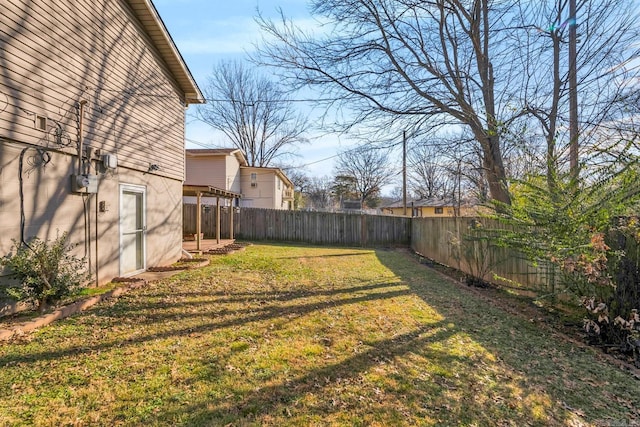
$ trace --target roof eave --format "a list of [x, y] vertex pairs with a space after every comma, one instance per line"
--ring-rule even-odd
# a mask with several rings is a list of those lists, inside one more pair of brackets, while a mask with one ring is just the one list
[[280, 176], [281, 180], [285, 182], [289, 187], [293, 188], [294, 186], [293, 182], [292, 182], [284, 172], [282, 169], [278, 168], [277, 169], [276, 173]]
[[244, 154], [242, 150], [238, 149], [231, 149], [227, 152], [213, 152], [206, 149], [186, 149], [185, 151], [187, 157], [220, 157], [233, 156], [237, 159], [240, 166], [245, 167], [248, 163]]
[[127, 0], [132, 10], [142, 25], [170, 70], [184, 94], [186, 104], [202, 104], [206, 102], [202, 93], [167, 29], [151, 0]]

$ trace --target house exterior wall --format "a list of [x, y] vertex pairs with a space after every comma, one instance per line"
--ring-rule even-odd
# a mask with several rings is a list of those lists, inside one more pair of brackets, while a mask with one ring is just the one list
[[[386, 207], [381, 209], [382, 213], [382, 214], [386, 215], [403, 216], [404, 216], [404, 208], [402, 207]], [[407, 205], [407, 216], [411, 216], [411, 207]], [[414, 216], [418, 216], [416, 212], [414, 207]]]
[[455, 216], [455, 211], [454, 207], [450, 206], [442, 206], [438, 207], [430, 206], [423, 206], [415, 208], [417, 212], [416, 211], [416, 216], [423, 217], [451, 217]]
[[241, 188], [240, 177], [240, 164], [237, 158], [233, 155], [214, 155], [206, 156], [202, 155], [196, 156], [186, 156], [186, 179], [185, 183], [189, 185], [209, 185], [217, 188], [236, 193], [240, 193]]
[[280, 178], [276, 175], [275, 177], [274, 198], [274, 205], [276, 209], [283, 209], [288, 208], [283, 205], [283, 190], [284, 184]]
[[225, 189], [234, 193], [240, 194], [242, 188], [241, 181], [240, 168], [240, 164], [238, 160], [235, 156], [225, 156], [226, 168], [227, 186]]
[[[106, 282], [119, 275], [119, 197], [121, 184], [134, 184], [146, 189], [147, 249], [146, 266], [168, 264], [180, 258], [182, 231], [182, 182], [184, 178], [184, 97], [167, 67], [124, 0], [51, 0], [45, 1], [7, 0], [0, 10], [0, 256], [9, 253], [12, 239], [20, 239], [20, 217], [24, 214], [24, 237], [54, 238], [57, 233], [68, 232], [78, 255], [91, 255], [93, 276], [98, 269], [98, 283]], [[71, 192], [71, 175], [79, 173], [77, 150], [81, 121], [83, 144], [92, 148], [91, 156], [82, 162], [82, 170], [98, 176], [98, 194], [83, 195]], [[97, 151], [117, 155], [118, 167], [114, 170], [104, 169]], [[80, 100], [86, 101], [83, 118], [79, 116]], [[150, 164], [157, 165], [159, 169], [149, 173]], [[106, 211], [97, 209], [102, 201]]]
[[[246, 207], [273, 209], [281, 209], [280, 205], [276, 196], [276, 175], [274, 171], [268, 169], [247, 167], [241, 168], [240, 172], [242, 185], [242, 197], [240, 200], [240, 207]], [[256, 173], [256, 187], [251, 186], [251, 174]]]
[[[241, 194], [240, 168], [240, 164], [237, 157], [233, 155], [205, 155], [191, 156], [187, 153], [186, 160], [186, 184], [191, 185], [208, 185], [238, 194]], [[216, 205], [216, 198], [207, 197], [203, 197], [200, 202], [205, 205]], [[196, 204], [196, 197], [186, 196], [182, 200], [187, 204]], [[220, 199], [221, 206], [227, 206], [233, 201], [229, 199]]]
[[[249, 207], [271, 209], [291, 209], [293, 198], [293, 190], [287, 182], [287, 178], [281, 178], [282, 171], [276, 168], [254, 167], [247, 166], [243, 156], [237, 149], [226, 153], [216, 152], [212, 153], [207, 150], [187, 150], [186, 157], [186, 183], [192, 185], [207, 185], [242, 195], [238, 203], [240, 207]], [[214, 198], [202, 197], [201, 203], [207, 205], [216, 205], [218, 201]], [[186, 204], [196, 204], [196, 198], [186, 195], [183, 199]], [[219, 203], [223, 206], [229, 206], [231, 200], [221, 199]], [[257, 177], [254, 183], [251, 178], [253, 173]]]
[[190, 185], [210, 185], [223, 190], [228, 190], [227, 183], [226, 156], [204, 156], [192, 157], [186, 156], [186, 177], [185, 184]]

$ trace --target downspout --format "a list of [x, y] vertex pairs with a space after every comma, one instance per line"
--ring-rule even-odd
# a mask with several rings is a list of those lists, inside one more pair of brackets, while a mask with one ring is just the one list
[[[87, 103], [87, 101], [83, 99], [78, 102], [78, 133], [77, 156], [77, 168], [76, 172], [78, 176], [84, 173], [82, 153], [83, 153], [84, 113], [84, 108]], [[89, 272], [91, 272], [90, 235], [90, 221], [91, 221], [89, 213], [90, 205], [90, 195], [86, 195], [82, 195], [83, 201], [84, 224], [85, 228], [84, 233], [84, 237], [85, 257], [88, 258], [88, 266]]]
[[99, 234], [98, 227], [99, 221], [98, 219], [99, 209], [98, 192], [95, 195], [95, 272], [96, 276], [95, 279], [95, 283], [96, 287], [99, 286], [99, 265], [100, 261], [99, 260]]

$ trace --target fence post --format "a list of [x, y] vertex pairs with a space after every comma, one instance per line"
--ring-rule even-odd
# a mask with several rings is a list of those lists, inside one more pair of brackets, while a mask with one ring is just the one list
[[233, 199], [231, 199], [231, 201], [229, 209], [229, 218], [230, 224], [229, 228], [230, 236], [230, 240], [234, 240], [234, 213], [235, 209], [233, 205]]
[[367, 243], [367, 226], [366, 215], [362, 214], [361, 215], [361, 245], [362, 247], [366, 247]]
[[220, 216], [221, 216], [220, 202], [220, 198], [216, 196], [216, 243], [219, 244], [220, 242], [220, 232], [221, 220]]

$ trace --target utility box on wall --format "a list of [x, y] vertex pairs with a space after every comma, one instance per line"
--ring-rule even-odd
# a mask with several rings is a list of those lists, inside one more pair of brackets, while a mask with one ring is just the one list
[[71, 175], [71, 188], [72, 192], [77, 193], [93, 194], [98, 192], [98, 179], [97, 175], [87, 174], [75, 175]]
[[106, 153], [102, 155], [102, 162], [105, 169], [116, 169], [117, 167], [117, 156], [114, 154], [108, 153]]

